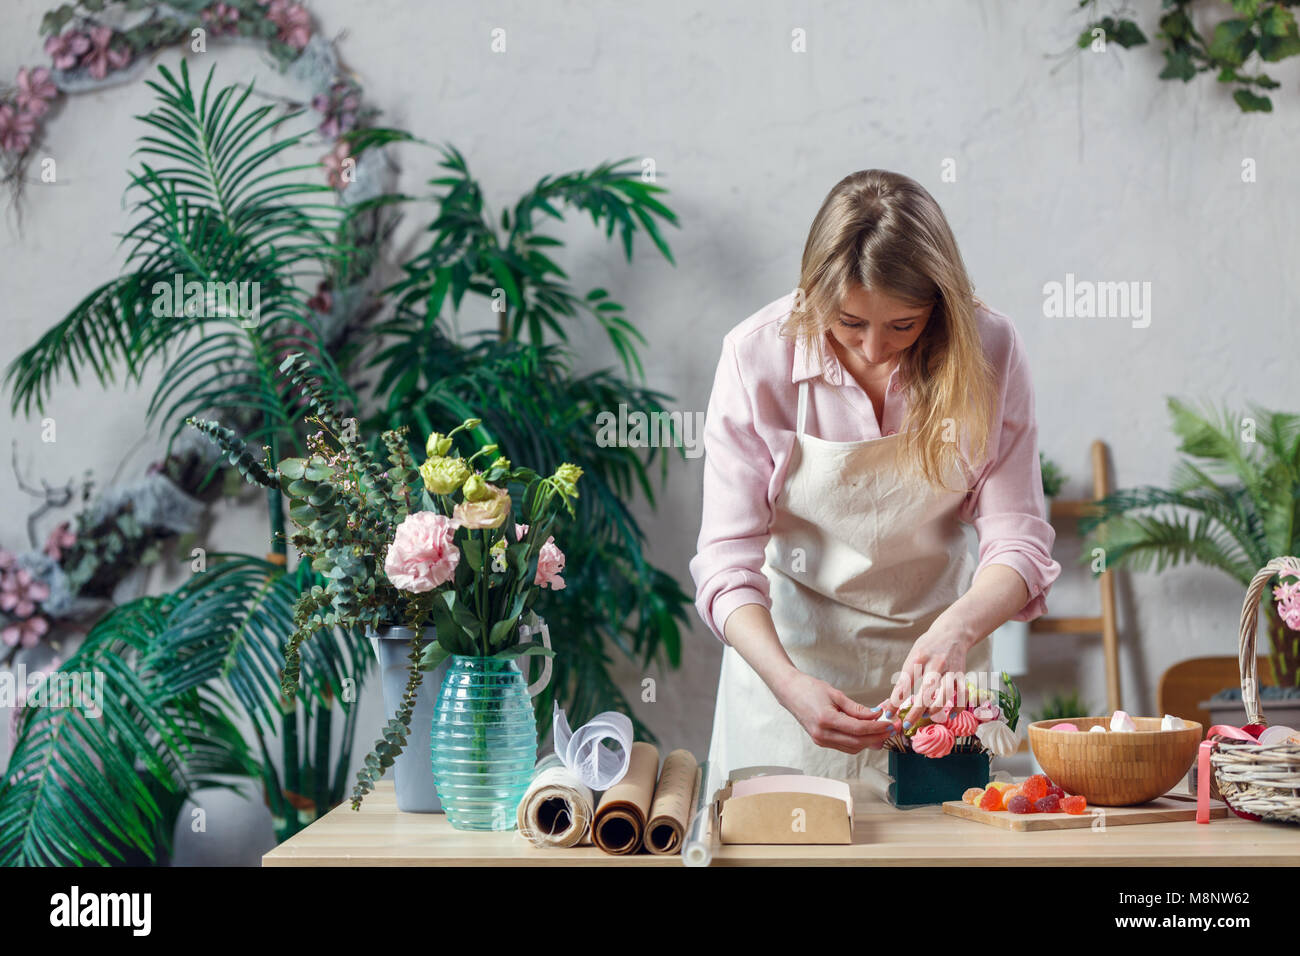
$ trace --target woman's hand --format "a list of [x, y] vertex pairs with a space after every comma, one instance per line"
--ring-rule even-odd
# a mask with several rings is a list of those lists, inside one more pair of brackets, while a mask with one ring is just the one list
[[881, 707], [867, 708], [826, 682], [795, 670], [774, 692], [778, 700], [796, 719], [817, 745], [854, 755], [867, 748], [879, 749], [896, 728], [892, 722], [879, 718]]
[[[955, 707], [965, 676], [965, 662], [969, 645], [962, 633], [937, 622], [914, 643], [903, 665], [902, 673], [889, 698], [882, 705], [887, 716], [898, 715], [904, 719], [904, 730], [914, 725], [923, 717], [930, 717]], [[911, 703], [905, 713], [899, 712], [910, 696]]]

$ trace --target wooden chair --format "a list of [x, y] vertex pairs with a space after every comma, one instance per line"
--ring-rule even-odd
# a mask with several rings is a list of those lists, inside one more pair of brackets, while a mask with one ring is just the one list
[[[1101, 612], [1099, 616], [1077, 617], [1042, 616], [1029, 623], [1031, 633], [1079, 634], [1101, 634], [1103, 639], [1108, 710], [1112, 712], [1121, 708], [1121, 694], [1119, 673], [1117, 616], [1113, 572], [1109, 567], [1099, 577]], [[1097, 512], [1094, 502], [1110, 493], [1109, 474], [1109, 453], [1106, 444], [1100, 440], [1093, 440], [1091, 447], [1093, 478], [1093, 499], [1052, 499], [1050, 507], [1050, 519], [1054, 525], [1059, 520], [1075, 520]]]
[[[1212, 656], [1184, 660], [1165, 670], [1160, 679], [1157, 691], [1157, 711], [1162, 715], [1166, 713], [1200, 722], [1204, 731], [1211, 726], [1209, 712], [1197, 706], [1225, 688], [1240, 686], [1241, 679], [1238, 656]], [[1270, 660], [1266, 657], [1257, 657], [1257, 672], [1261, 685], [1274, 683]]]

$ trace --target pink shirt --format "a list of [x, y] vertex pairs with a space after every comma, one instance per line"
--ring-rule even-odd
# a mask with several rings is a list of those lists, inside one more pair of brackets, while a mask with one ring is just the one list
[[[825, 369], [800, 341], [780, 338], [777, 331], [793, 305], [792, 292], [754, 313], [725, 335], [704, 427], [703, 514], [696, 555], [690, 562], [699, 616], [721, 640], [727, 615], [744, 604], [755, 603], [771, 608], [767, 577], [761, 572], [775, 497], [782, 487], [795, 433], [799, 382], [809, 380], [806, 433], [831, 442], [853, 442], [883, 437], [870, 398], [827, 346]], [[1026, 581], [1031, 599], [1012, 619], [1026, 622], [1047, 612], [1045, 598], [1062, 567], [1050, 556], [1056, 532], [1046, 520], [1036, 436], [1032, 379], [1021, 339], [1010, 319], [992, 310], [976, 308], [976, 321], [999, 386], [995, 422], [987, 461], [958, 513], [961, 520], [974, 525], [980, 542], [976, 575], [989, 563], [1007, 564]], [[882, 410], [884, 436], [900, 429], [905, 411], [899, 369], [889, 379]]]

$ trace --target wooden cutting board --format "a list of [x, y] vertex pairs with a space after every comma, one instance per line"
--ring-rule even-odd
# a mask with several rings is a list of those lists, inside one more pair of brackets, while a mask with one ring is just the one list
[[[1092, 827], [1100, 814], [1105, 826], [1185, 821], [1196, 820], [1196, 797], [1188, 795], [1171, 793], [1144, 804], [1122, 807], [1088, 807], [1084, 814], [1073, 815], [1062, 812], [1052, 813], [1014, 814], [1007, 811], [989, 811], [958, 801], [949, 801], [942, 804], [943, 813], [1014, 831], [1034, 831]], [[1210, 800], [1210, 819], [1226, 817], [1229, 811], [1222, 801]]]

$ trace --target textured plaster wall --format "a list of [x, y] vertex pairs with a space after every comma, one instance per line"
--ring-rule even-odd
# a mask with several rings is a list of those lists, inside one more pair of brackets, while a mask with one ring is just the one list
[[[1086, 493], [1091, 439], [1110, 442], [1119, 486], [1164, 482], [1174, 458], [1164, 396], [1294, 409], [1288, 373], [1298, 347], [1290, 264], [1296, 260], [1296, 64], [1269, 69], [1283, 83], [1272, 115], [1243, 116], [1213, 82], [1164, 83], [1157, 49], [1073, 56], [1068, 52], [1081, 24], [1068, 2], [841, 2], [804, 5], [769, 2], [618, 4], [575, 2], [469, 4], [316, 0], [310, 7], [389, 122], [460, 146], [497, 209], [541, 176], [627, 156], [653, 158], [683, 228], [670, 234], [676, 268], [640, 248], [631, 268], [581, 220], [567, 226], [565, 267], [584, 285], [611, 288], [646, 335], [646, 377], [687, 413], [704, 410], [723, 333], [794, 284], [807, 227], [827, 189], [852, 170], [874, 166], [907, 172], [931, 190], [946, 211], [982, 298], [1017, 321], [1034, 369], [1041, 448], [1069, 472], [1068, 496]], [[1, 359], [5, 364], [121, 264], [113, 236], [129, 225], [121, 202], [135, 136], [153, 95], [140, 81], [66, 102], [49, 132], [45, 149], [58, 160], [59, 183], [30, 188], [22, 232], [6, 219], [0, 269]], [[1119, 577], [1125, 705], [1135, 713], [1153, 712], [1159, 673], [1186, 656], [1232, 653], [1242, 591], [1226, 577], [1202, 568]], [[41, 443], [38, 422], [5, 417], [0, 436], [30, 475], [60, 482], [90, 466], [101, 481], [140, 474], [161, 448], [142, 422], [151, 382], [138, 387], [60, 386], [49, 409], [59, 424], [56, 444]], [[637, 705], [665, 746], [707, 751], [720, 646], [693, 616], [679, 672], [650, 672], [622, 663], [617, 673], [633, 697], [643, 676], [658, 679], [657, 702]], [[699, 525], [701, 458], [676, 463], [656, 515], [641, 506], [653, 558], [692, 588], [687, 571]], [[208, 834], [181, 834], [180, 862], [252, 861], [271, 843], [261, 798], [207, 797]], [[1082, 280], [1150, 282], [1151, 324], [1137, 329], [1125, 318], [1045, 318], [1043, 286], [1070, 273]], [[1098, 710], [1105, 702], [1099, 637], [1035, 637], [1026, 695], [1076, 685]], [[7, 0], [0, 40], [0, 76], [41, 60], [36, 28], [47, 3]], [[256, 496], [219, 507], [206, 537], [211, 548], [263, 549], [264, 520]], [[1062, 531], [1056, 556], [1067, 568], [1048, 600], [1052, 614], [1095, 613], [1098, 590], [1074, 566], [1078, 542]], [[267, 89], [285, 89], [256, 52], [214, 46], [192, 66], [218, 65], [219, 82], [257, 76]], [[4, 467], [0, 543], [22, 547], [28, 502]], [[428, 151], [404, 150], [401, 188], [415, 191], [434, 171]], [[375, 683], [366, 694], [357, 760], [383, 718]], [[597, 329], [578, 334], [588, 368], [613, 363]], [[144, 584], [157, 590], [180, 579], [179, 563]], [[490, 53], [490, 30], [507, 30], [507, 53]], [[1241, 182], [1246, 157], [1257, 163], [1258, 182]], [[806, 53], [790, 50], [795, 29], [806, 31]], [[1155, 13], [1143, 10], [1139, 20], [1152, 36]]]

